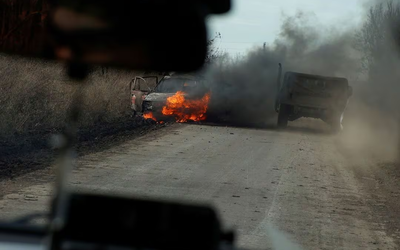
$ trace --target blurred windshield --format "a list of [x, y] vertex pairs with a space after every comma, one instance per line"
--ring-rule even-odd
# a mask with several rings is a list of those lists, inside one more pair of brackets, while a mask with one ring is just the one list
[[[9, 220], [29, 213], [47, 211], [53, 191], [56, 170], [52, 136], [65, 128], [66, 115], [74, 95], [80, 90], [83, 96], [80, 106], [83, 114], [78, 124], [78, 156], [69, 183], [73, 189], [155, 199], [171, 199], [182, 202], [208, 204], [215, 207], [225, 227], [236, 229], [238, 246], [248, 249], [272, 249], [273, 240], [281, 237], [270, 237], [270, 224], [282, 231], [305, 249], [400, 249], [400, 154], [400, 59], [399, 50], [400, 5], [398, 1], [362, 0], [279, 0], [234, 0], [234, 9], [227, 15], [209, 18], [209, 51], [204, 68], [186, 75], [170, 72], [124, 71], [94, 65], [83, 89], [65, 77], [64, 65], [0, 55], [0, 219]], [[46, 19], [48, 0], [2, 0], [0, 4], [0, 48], [29, 49], [33, 37]], [[308, 89], [281, 88], [286, 71], [342, 79], [317, 85], [312, 81]], [[163, 79], [159, 84], [146, 78], [137, 82], [139, 90], [168, 93], [164, 95], [132, 92], [130, 83], [136, 76]], [[189, 96], [177, 92], [193, 88], [205, 90]], [[339, 98], [333, 97], [338, 83], [344, 86]], [[149, 13], [149, 21], [160, 21]], [[351, 89], [354, 94], [344, 93]]]

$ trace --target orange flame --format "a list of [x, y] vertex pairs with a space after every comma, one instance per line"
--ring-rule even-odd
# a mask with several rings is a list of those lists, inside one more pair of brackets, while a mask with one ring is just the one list
[[147, 112], [149, 113], [144, 113], [143, 116], [145, 119], [151, 119], [155, 121], [157, 121], [152, 112]]
[[200, 99], [196, 100], [189, 100], [185, 99], [184, 92], [178, 91], [176, 94], [168, 98], [167, 99], [167, 104], [163, 107], [162, 114], [166, 116], [175, 116], [177, 122], [186, 122], [190, 120], [195, 121], [202, 121], [206, 119], [206, 114], [210, 98], [210, 93], [208, 93]]

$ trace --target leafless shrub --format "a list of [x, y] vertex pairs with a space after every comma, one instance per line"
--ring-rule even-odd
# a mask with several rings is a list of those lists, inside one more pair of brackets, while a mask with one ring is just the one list
[[400, 65], [399, 55], [400, 35], [400, 3], [390, 0], [384, 2], [380, 2], [370, 8], [363, 26], [356, 34], [356, 47], [362, 54], [362, 59], [361, 64], [364, 71], [367, 76], [367, 80], [364, 85], [360, 89], [364, 101], [369, 105], [379, 109], [383, 112], [387, 112], [393, 115], [398, 112], [398, 96], [400, 92], [400, 83], [399, 85], [400, 75], [399, 71]]
[[[1, 74], [0, 89], [0, 103], [1, 107], [0, 114], [0, 136], [4, 137], [8, 137], [14, 134], [32, 132], [46, 129], [59, 128], [63, 126], [66, 118], [66, 111], [71, 101], [74, 91], [77, 91], [77, 86], [71, 83], [69, 79], [64, 76], [64, 69], [62, 65], [34, 60], [26, 59], [21, 59], [5, 56], [0, 56], [0, 70]], [[84, 102], [82, 105], [84, 115], [81, 122], [81, 126], [90, 126], [98, 122], [109, 121], [130, 114], [130, 109], [129, 82], [138, 72], [128, 72], [113, 70], [108, 71], [104, 76], [100, 70], [96, 70], [88, 77], [84, 91]]]

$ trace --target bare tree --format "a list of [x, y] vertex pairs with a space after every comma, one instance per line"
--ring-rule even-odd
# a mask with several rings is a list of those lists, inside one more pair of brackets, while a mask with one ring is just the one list
[[392, 57], [395, 47], [399, 45], [397, 41], [400, 37], [400, 3], [396, 3], [392, 0], [389, 0], [383, 3], [380, 3], [370, 8], [367, 18], [361, 29], [356, 35], [356, 46], [363, 55], [362, 62], [362, 66], [363, 70], [370, 74], [374, 71], [377, 65], [381, 64], [383, 60], [387, 59], [387, 56]]
[[[374, 109], [378, 109], [381, 114], [387, 116], [385, 122], [391, 121], [396, 122], [400, 132], [400, 101], [398, 97], [400, 93], [400, 41], [400, 1], [387, 0], [376, 5], [370, 8], [365, 22], [362, 28], [356, 35], [356, 44], [357, 48], [362, 54], [362, 68], [367, 75], [368, 79], [361, 95], [365, 102]], [[386, 123], [388, 131], [392, 129]], [[398, 138], [398, 144], [400, 147], [400, 138]]]
[[362, 53], [362, 68], [368, 77], [365, 90], [364, 97], [365, 101], [374, 107], [386, 112], [392, 116], [398, 113], [398, 107], [400, 103], [397, 96], [400, 94], [400, 52], [399, 48], [400, 34], [400, 3], [397, 1], [390, 0], [376, 4], [371, 7], [369, 11], [365, 22], [361, 29], [356, 35], [356, 48]]
[[221, 53], [220, 54], [219, 46], [218, 48], [215, 44], [217, 40], [222, 38], [221, 33], [217, 32], [213, 38], [209, 40], [207, 44], [208, 48], [208, 54], [205, 61], [207, 65], [209, 63], [210, 63], [214, 60], [219, 57]]

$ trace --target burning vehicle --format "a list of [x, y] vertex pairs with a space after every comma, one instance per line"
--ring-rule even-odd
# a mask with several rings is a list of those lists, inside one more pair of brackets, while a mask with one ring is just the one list
[[204, 79], [190, 75], [174, 75], [170, 76], [166, 76], [159, 82], [155, 88], [144, 96], [142, 96], [142, 108], [143, 117], [147, 119], [152, 119], [156, 121], [162, 121], [174, 119], [178, 122], [198, 121], [202, 121], [206, 120], [206, 115], [210, 99], [210, 95], [209, 91], [205, 85]]
[[143, 112], [142, 104], [147, 94], [154, 90], [154, 89], [157, 85], [159, 81], [159, 77], [157, 76], [147, 76], [139, 77], [141, 76], [137, 76], [130, 82], [131, 102], [131, 107], [134, 116], [139, 115], [141, 115]]

